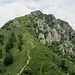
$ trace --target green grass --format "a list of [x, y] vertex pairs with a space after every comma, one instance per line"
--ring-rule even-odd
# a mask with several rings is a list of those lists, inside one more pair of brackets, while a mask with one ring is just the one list
[[[23, 33], [23, 42], [25, 43], [22, 45], [22, 51], [20, 52], [18, 48], [18, 38], [17, 38], [17, 35], [19, 34], [20, 31], [16, 31], [16, 30], [14, 30], [15, 34], [16, 34], [17, 42], [14, 44], [14, 47], [10, 50], [13, 55], [14, 58], [14, 63], [4, 68], [6, 68], [6, 71], [4, 72], [4, 75], [8, 75], [9, 73], [10, 75], [16, 75], [26, 63], [28, 58], [27, 56], [27, 50], [31, 49], [32, 46], [31, 46], [31, 43], [29, 43], [33, 41], [33, 37], [30, 35], [29, 32], [25, 32], [25, 33]], [[10, 32], [12, 32], [12, 31], [10, 31], [6, 33], [4, 31], [0, 32], [1, 33], [5, 35], [6, 38], [5, 38], [5, 43], [4, 46], [2, 47], [3, 48], [5, 47], [5, 45], [8, 39], [8, 38], [10, 34]], [[4, 57], [4, 55], [6, 54], [4, 49], [3, 49], [3, 57]], [[2, 61], [2, 59], [0, 59]], [[3, 33], [2, 32], [3, 32]], [[1, 48], [1, 47], [0, 47]]]
[[[32, 61], [31, 59], [30, 62], [28, 66], [32, 69], [32, 71], [31, 75], [66, 75], [66, 72], [63, 71], [59, 68], [61, 68], [60, 65], [62, 60], [64, 59], [66, 62], [66, 64], [68, 68], [68, 72], [72, 72], [70, 73], [74, 72], [75, 68], [75, 64], [74, 64], [70, 61], [60, 56], [59, 56], [46, 46], [41, 44], [38, 40], [31, 35], [28, 30], [23, 30], [20, 32], [20, 30], [18, 31], [14, 30], [15, 34], [16, 34], [17, 42], [15, 42], [14, 46], [11, 50], [12, 55], [13, 53], [14, 60], [13, 64], [10, 65], [4, 68], [6, 68], [6, 72], [5, 70], [4, 75], [9, 75], [7, 74], [12, 75], [17, 75], [25, 64], [26, 64], [28, 58], [27, 55], [27, 50], [31, 51], [30, 52], [30, 56], [32, 57]], [[18, 33], [22, 33], [23, 37], [23, 40], [24, 44], [22, 46], [22, 51], [19, 51], [18, 46], [18, 39], [17, 35], [20, 34]], [[4, 48], [10, 34], [9, 30], [6, 34], [5, 31], [3, 31], [1, 32], [0, 33], [4, 32], [2, 33], [7, 37], [3, 40], [5, 40], [5, 43], [3, 47], [2, 45], [3, 50], [3, 58], [5, 55], [5, 51]], [[34, 47], [35, 48], [31, 49], [32, 47], [31, 42], [33, 43]], [[3, 61], [3, 59], [4, 58], [0, 59], [0, 61], [4, 62]], [[22, 75], [26, 75], [28, 74], [23, 74], [22, 72]]]
[[43, 70], [44, 74], [43, 72], [42, 75], [66, 75], [66, 72], [64, 71], [61, 70], [60, 67], [61, 69], [60, 65], [62, 60], [65, 60], [66, 66], [68, 67], [68, 71], [66, 71], [71, 73], [70, 74], [72, 73], [70, 72], [75, 72], [74, 69], [75, 71], [75, 64], [68, 60], [63, 58], [60, 57], [62, 56], [59, 56], [51, 51], [50, 49], [40, 43], [37, 42], [37, 40], [34, 44], [35, 48], [34, 46], [34, 49], [31, 50], [31, 54], [32, 60], [31, 60], [29, 65], [27, 65], [31, 68], [32, 68], [33, 73], [31, 74], [34, 75], [41, 75], [40, 73], [40, 69], [42, 65], [42, 63], [43, 61], [45, 65], [44, 66], [43, 68], [44, 72]]

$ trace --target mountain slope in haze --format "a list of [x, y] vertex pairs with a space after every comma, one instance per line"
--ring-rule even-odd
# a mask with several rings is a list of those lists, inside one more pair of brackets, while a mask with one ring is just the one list
[[[0, 55], [0, 75], [4, 74], [5, 75], [39, 75], [66, 75], [67, 74], [71, 75], [75, 75], [75, 44], [75, 32], [72, 28], [68, 23], [69, 22], [64, 21], [60, 19], [56, 19], [54, 15], [52, 14], [48, 14], [48, 15], [41, 12], [42, 11], [36, 10], [38, 11], [31, 12], [30, 14], [20, 17], [19, 17], [7, 22], [0, 30]], [[8, 56], [6, 55], [11, 53], [13, 57], [13, 62], [11, 64], [7, 62], [10, 60], [8, 60], [5, 65], [4, 63], [5, 57]], [[24, 66], [24, 70], [23, 68]]]

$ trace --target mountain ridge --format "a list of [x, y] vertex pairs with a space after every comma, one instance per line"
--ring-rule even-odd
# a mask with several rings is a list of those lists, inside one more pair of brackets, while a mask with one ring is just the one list
[[[20, 17], [14, 19], [7, 22], [0, 30], [0, 47], [2, 51], [2, 58], [0, 59], [1, 63], [2, 68], [1, 67], [0, 70], [1, 70], [0, 74], [4, 73], [4, 75], [17, 75], [25, 64], [26, 64], [27, 58], [27, 50], [30, 50], [30, 56], [33, 58], [27, 66], [23, 71], [21, 75], [54, 75], [67, 75], [65, 74], [74, 75], [75, 73], [75, 54], [75, 45], [74, 47], [75, 41], [75, 32], [69, 24], [69, 23], [60, 19], [56, 19], [54, 15], [52, 14], [45, 14], [40, 11], [41, 10], [37, 10], [35, 11], [30, 13], [30, 14]], [[4, 61], [4, 59], [8, 53], [12, 53], [14, 59], [12, 64], [8, 65], [9, 66], [5, 66], [3, 65]], [[32, 48], [31, 42], [33, 42], [33, 43], [35, 47]], [[2, 69], [3, 68], [4, 66], [4, 69]], [[4, 40], [3, 38], [4, 36]]]
[[[65, 44], [67, 46], [64, 48], [71, 46], [72, 44], [73, 46], [73, 49], [72, 47], [68, 49], [70, 50], [66, 50], [66, 52], [70, 53], [74, 54], [73, 55], [75, 55], [73, 51], [73, 50], [75, 47], [73, 44], [74, 44], [75, 40], [75, 36], [74, 38], [75, 34], [75, 32], [69, 24], [68, 22], [58, 19], [57, 20], [53, 14], [47, 14], [49, 15], [44, 14], [39, 10], [35, 10], [37, 11], [32, 12], [29, 14], [21, 18], [21, 17], [13, 19], [14, 20], [9, 21], [0, 29], [4, 29], [4, 26], [6, 26], [7, 26], [7, 28], [5, 27], [5, 29], [9, 30], [13, 29], [12, 30], [15, 28], [19, 29], [23, 26], [24, 28], [24, 25], [28, 23], [27, 27], [31, 27], [31, 30], [29, 30], [34, 32], [31, 32], [35, 34], [33, 35], [38, 38], [40, 41], [41, 42], [44, 44], [48, 44], [47, 43], [51, 44], [53, 42], [58, 42], [62, 43], [63, 40], [63, 45], [59, 46], [61, 47], [60, 50], [62, 49]], [[21, 19], [25, 17], [29, 18], [27, 19], [23, 19], [23, 20]], [[63, 54], [65, 54], [65, 53], [65, 49], [63, 49]], [[6, 25], [10, 25], [8, 26]]]

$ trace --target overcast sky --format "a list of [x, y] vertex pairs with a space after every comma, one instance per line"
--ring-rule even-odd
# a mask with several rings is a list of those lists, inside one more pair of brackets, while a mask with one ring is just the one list
[[69, 23], [73, 28], [75, 31], [75, 0], [0, 0], [0, 26], [1, 28], [4, 24], [5, 23], [10, 20], [16, 18], [14, 17], [22, 16], [26, 14], [29, 14], [31, 11], [40, 10], [44, 13], [50, 14], [54, 14], [56, 18], [59, 18], [68, 22], [69, 22]]

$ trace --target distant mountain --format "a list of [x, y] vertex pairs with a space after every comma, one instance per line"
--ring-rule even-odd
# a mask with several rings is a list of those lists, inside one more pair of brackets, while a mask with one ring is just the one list
[[38, 10], [36, 11], [30, 13], [30, 14], [20, 17], [14, 19], [7, 22], [0, 30], [0, 75], [4, 74], [5, 75], [61, 75], [75, 75], [75, 32], [69, 24], [69, 23], [60, 19], [56, 19], [54, 15], [52, 14], [45, 14]]

